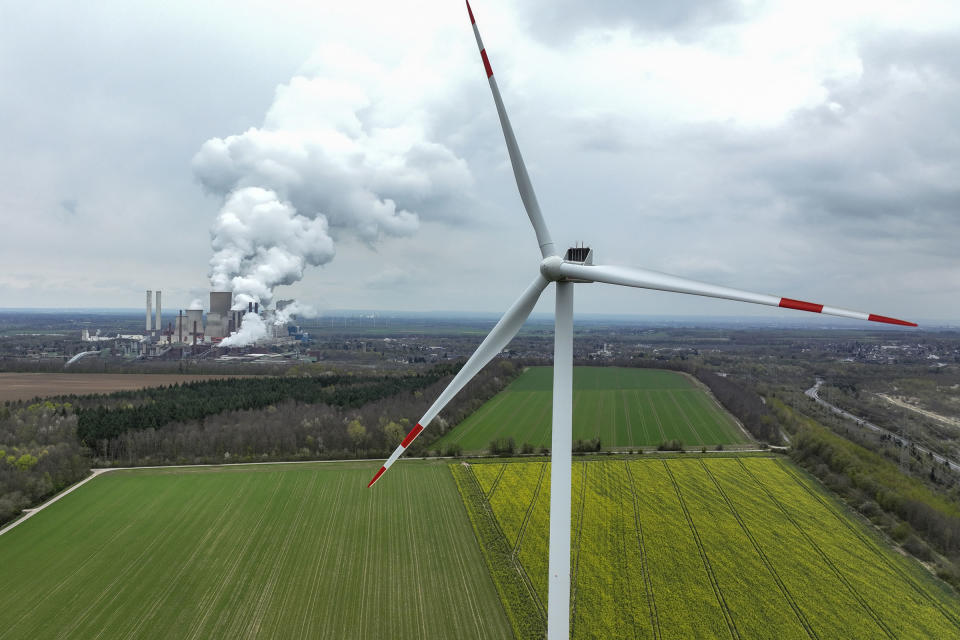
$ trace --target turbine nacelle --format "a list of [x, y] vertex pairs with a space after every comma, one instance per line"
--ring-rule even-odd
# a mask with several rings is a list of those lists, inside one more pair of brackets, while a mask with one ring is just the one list
[[573, 282], [590, 283], [594, 280], [575, 277], [571, 278], [569, 274], [564, 273], [563, 266], [568, 265], [592, 266], [594, 254], [592, 249], [588, 247], [572, 247], [567, 250], [563, 259], [556, 255], [552, 255], [543, 259], [540, 264], [540, 272], [545, 279], [550, 282]]

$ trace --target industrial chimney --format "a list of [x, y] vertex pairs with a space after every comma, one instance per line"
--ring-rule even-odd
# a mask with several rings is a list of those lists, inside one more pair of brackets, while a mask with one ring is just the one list
[[148, 335], [152, 328], [151, 324], [152, 316], [152, 290], [146, 290], [146, 331]]
[[161, 291], [157, 289], [156, 294], [156, 319], [154, 324], [157, 331], [162, 333], [161, 307]]

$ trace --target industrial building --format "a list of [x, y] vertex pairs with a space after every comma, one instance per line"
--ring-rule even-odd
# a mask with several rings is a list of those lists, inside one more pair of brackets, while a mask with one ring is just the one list
[[307, 335], [298, 331], [290, 333], [286, 323], [276, 323], [275, 310], [261, 310], [258, 302], [237, 303], [229, 291], [211, 291], [209, 295], [209, 309], [205, 318], [202, 306], [197, 302], [187, 309], [179, 310], [174, 320], [164, 327], [161, 315], [161, 291], [146, 290], [144, 349], [143, 354], [160, 355], [166, 347], [185, 346], [214, 345], [238, 330], [246, 313], [255, 313], [263, 316], [267, 326], [266, 342], [284, 342], [307, 339]]

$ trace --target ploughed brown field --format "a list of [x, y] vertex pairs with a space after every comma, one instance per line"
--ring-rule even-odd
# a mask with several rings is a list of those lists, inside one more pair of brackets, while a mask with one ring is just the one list
[[0, 402], [6, 401], [27, 400], [37, 397], [45, 397], [70, 394], [83, 394], [106, 393], [125, 390], [131, 390], [169, 385], [177, 383], [199, 381], [230, 377], [243, 377], [213, 374], [199, 375], [171, 374], [142, 374], [56, 373], [0, 373]]

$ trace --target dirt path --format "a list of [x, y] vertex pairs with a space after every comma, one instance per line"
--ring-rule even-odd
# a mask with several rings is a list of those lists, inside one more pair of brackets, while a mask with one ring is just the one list
[[28, 509], [24, 510], [24, 515], [0, 530], [0, 536], [32, 517], [37, 513], [85, 484], [103, 473], [112, 469], [93, 469], [91, 475], [79, 482], [71, 486], [36, 508]]
[[923, 409], [898, 398], [879, 393], [875, 395], [894, 405], [920, 414], [927, 417], [937, 420], [954, 427], [960, 428], [960, 419], [953, 418], [927, 410]]
[[946, 463], [954, 472], [960, 472], [960, 463], [952, 459], [948, 458], [914, 442], [904, 436], [894, 433], [831, 404], [819, 397], [819, 388], [823, 383], [823, 379], [815, 379], [815, 385], [803, 393], [819, 404], [836, 414], [853, 421], [860, 426], [878, 433], [883, 433], [903, 442], [907, 446], [914, 446], [920, 453], [931, 455], [935, 461], [942, 464]]

